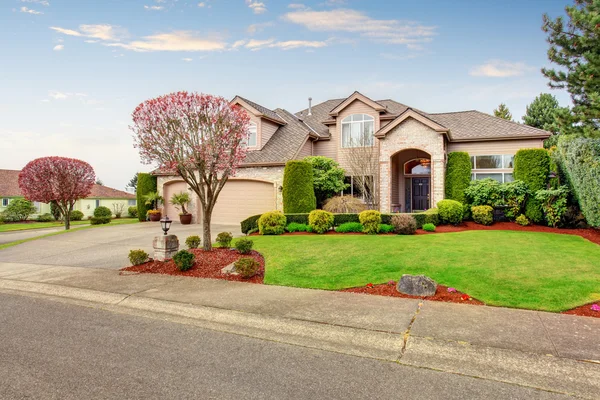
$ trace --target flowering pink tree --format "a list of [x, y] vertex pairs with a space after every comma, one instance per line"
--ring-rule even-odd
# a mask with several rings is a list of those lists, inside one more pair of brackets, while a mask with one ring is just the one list
[[133, 127], [135, 145], [139, 150], [142, 161], [148, 164], [155, 163], [160, 168], [173, 171], [179, 175], [198, 196], [201, 204], [203, 228], [203, 250], [211, 250], [212, 244], [210, 227], [212, 213], [219, 194], [229, 177], [233, 176], [246, 155], [246, 148], [244, 144], [248, 139], [249, 115], [239, 107], [230, 105], [229, 101], [221, 97], [195, 93], [177, 92], [143, 102], [133, 112]]
[[70, 229], [70, 214], [76, 201], [89, 195], [96, 179], [93, 168], [87, 163], [80, 160], [62, 157], [46, 157], [36, 159], [28, 163], [19, 174], [18, 185], [27, 200], [47, 203], [55, 201], [63, 216], [66, 230]]

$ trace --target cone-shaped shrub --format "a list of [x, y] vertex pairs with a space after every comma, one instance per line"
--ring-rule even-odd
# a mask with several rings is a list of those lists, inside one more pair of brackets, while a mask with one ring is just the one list
[[309, 162], [297, 160], [287, 161], [284, 171], [283, 188], [282, 192], [283, 200], [284, 213], [308, 213], [316, 208], [316, 199], [313, 186], [313, 173], [312, 166]]

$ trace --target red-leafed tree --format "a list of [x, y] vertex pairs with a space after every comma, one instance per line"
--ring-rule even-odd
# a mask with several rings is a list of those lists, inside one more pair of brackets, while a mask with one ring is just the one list
[[156, 164], [159, 168], [173, 171], [179, 175], [198, 196], [201, 204], [203, 229], [203, 250], [211, 250], [212, 244], [210, 227], [212, 213], [219, 194], [229, 177], [233, 176], [246, 155], [246, 147], [244, 143], [248, 140], [249, 117], [243, 109], [232, 105], [225, 98], [196, 93], [177, 92], [143, 102], [133, 112], [133, 122], [134, 142], [139, 151], [142, 161], [148, 164]]
[[89, 195], [96, 179], [94, 171], [90, 164], [80, 160], [62, 157], [46, 157], [36, 159], [28, 163], [20, 172], [18, 181], [20, 189], [27, 200], [48, 203], [55, 201], [63, 216], [66, 230], [70, 229], [70, 214], [76, 201]]

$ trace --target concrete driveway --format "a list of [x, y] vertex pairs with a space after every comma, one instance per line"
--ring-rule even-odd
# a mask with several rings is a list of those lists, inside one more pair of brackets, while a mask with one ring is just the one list
[[[0, 262], [6, 262], [84, 267], [118, 269], [128, 265], [128, 252], [133, 249], [142, 249], [152, 255], [152, 242], [154, 237], [162, 234], [159, 223], [145, 222], [145, 223], [111, 226], [80, 230], [74, 230], [68, 233], [43, 238], [0, 250]], [[180, 243], [180, 248], [185, 248], [185, 239], [191, 235], [201, 235], [201, 225], [182, 225], [178, 223], [173, 223], [169, 232], [178, 236]], [[242, 236], [239, 225], [212, 225], [212, 232], [213, 240], [219, 232], [228, 231], [237, 237]], [[51, 232], [38, 231], [39, 235]], [[4, 235], [10, 235], [2, 233], [0, 238]]]

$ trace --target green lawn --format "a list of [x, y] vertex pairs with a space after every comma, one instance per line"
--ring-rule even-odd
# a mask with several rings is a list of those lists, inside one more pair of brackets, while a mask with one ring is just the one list
[[[43, 222], [21, 223], [14, 223], [0, 224], [0, 232], [6, 232], [26, 230], [35, 229], [52, 228], [59, 227], [64, 227], [64, 223], [60, 222], [52, 221], [54, 222]], [[134, 218], [122, 218], [118, 219], [112, 219], [110, 225], [117, 225], [133, 223], [138, 222], [138, 219]], [[90, 225], [90, 220], [83, 220], [81, 221], [71, 221], [71, 226], [80, 225]]]
[[265, 283], [269, 284], [310, 288], [335, 289], [363, 286], [370, 282], [377, 284], [399, 279], [402, 274], [424, 274], [444, 285], [454, 287], [490, 305], [552, 311], [561, 311], [600, 299], [600, 246], [577, 236], [543, 233], [504, 231], [471, 231], [467, 232], [409, 236], [345, 236], [339, 235], [315, 236], [267, 236], [253, 237], [255, 249], [264, 255], [266, 263]]

